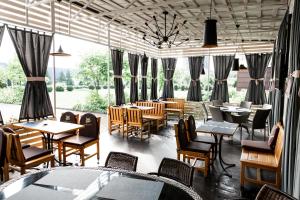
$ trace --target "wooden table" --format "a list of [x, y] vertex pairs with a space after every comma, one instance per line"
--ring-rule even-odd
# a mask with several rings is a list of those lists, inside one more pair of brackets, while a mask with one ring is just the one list
[[[218, 157], [219, 155], [219, 161], [221, 166], [226, 173], [229, 177], [232, 177], [232, 175], [228, 173], [226, 169], [235, 166], [235, 164], [230, 164], [225, 162], [222, 157], [222, 145], [223, 137], [226, 136], [233, 136], [234, 133], [238, 127], [238, 124], [236, 124], [225, 122], [208, 121], [204, 124], [203, 124], [196, 128], [196, 132], [210, 133], [216, 136], [218, 135], [220, 136], [219, 141], [217, 141], [219, 145], [219, 151]], [[227, 166], [225, 169], [224, 165], [228, 165]], [[214, 137], [217, 138], [218, 140], [218, 137]]]
[[0, 199], [17, 200], [41, 200], [39, 199], [50, 200], [54, 199], [57, 200], [86, 199], [111, 199], [134, 200], [138, 199], [149, 200], [201, 200], [202, 198], [191, 188], [172, 180], [151, 175], [121, 170], [104, 168], [103, 167], [95, 168], [79, 168], [66, 167], [62, 168], [54, 168], [50, 170], [46, 170], [27, 174], [16, 180], [16, 179], [9, 181], [3, 185], [0, 186]]
[[136, 108], [141, 110], [144, 111], [155, 109], [154, 107], [142, 106], [128, 105], [123, 105], [122, 108]]

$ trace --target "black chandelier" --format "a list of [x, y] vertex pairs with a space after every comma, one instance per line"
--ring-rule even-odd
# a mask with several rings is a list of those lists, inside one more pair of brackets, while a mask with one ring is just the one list
[[[168, 31], [167, 28], [167, 19], [168, 11], [164, 11], [163, 13], [164, 17], [164, 22], [163, 27], [159, 26], [157, 18], [153, 16], [154, 23], [155, 22], [152, 26], [152, 28], [146, 21], [145, 24], [149, 29], [149, 33], [144, 33], [143, 40], [147, 41], [150, 44], [160, 49], [164, 47], [166, 47], [170, 48], [173, 46], [178, 46], [187, 41], [189, 41], [189, 38], [181, 39], [180, 40], [178, 39], [180, 31], [181, 28], [185, 25], [187, 21], [185, 20], [181, 23], [176, 22], [176, 18], [177, 16], [175, 13], [173, 16], [171, 27]], [[179, 42], [175, 42], [178, 41], [179, 40]]]

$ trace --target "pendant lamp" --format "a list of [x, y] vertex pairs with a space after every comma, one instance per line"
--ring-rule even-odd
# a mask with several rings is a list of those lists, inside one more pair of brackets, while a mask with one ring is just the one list
[[213, 19], [211, 19], [212, 1], [213, 0], [211, 0], [210, 9], [210, 18], [206, 20], [205, 21], [204, 39], [204, 43], [202, 47], [205, 48], [213, 48], [218, 46], [217, 41], [217, 20]]
[[239, 59], [237, 58], [235, 58], [233, 64], [232, 71], [239, 71], [239, 67], [240, 69], [239, 64]]
[[205, 71], [203, 67], [201, 73], [203, 75], [205, 75]]

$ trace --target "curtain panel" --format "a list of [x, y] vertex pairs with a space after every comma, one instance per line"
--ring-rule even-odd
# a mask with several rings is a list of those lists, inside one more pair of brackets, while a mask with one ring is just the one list
[[115, 97], [115, 103], [116, 105], [120, 105], [125, 103], [125, 99], [123, 82], [122, 78], [123, 60], [123, 51], [121, 51], [117, 49], [112, 49], [111, 52], [112, 65], [114, 74], [114, 79]]
[[141, 91], [141, 96], [140, 100], [146, 100], [148, 99], [147, 90], [147, 76], [148, 62], [148, 58], [145, 54], [142, 56], [141, 63], [141, 76], [142, 80]]
[[4, 24], [3, 26], [0, 26], [0, 47], [1, 45], [4, 33], [5, 28]]
[[0, 125], [4, 125], [3, 116], [2, 118], [1, 110], [0, 112]]
[[175, 58], [162, 58], [162, 64], [164, 76], [164, 81], [162, 98], [174, 98], [174, 97], [173, 78], [176, 66], [177, 59]]
[[300, 46], [300, 4], [299, 0], [294, 2], [294, 7], [291, 26], [290, 45], [289, 68], [288, 74], [289, 74], [286, 90], [285, 101], [284, 123], [285, 129], [284, 149], [283, 153], [282, 166], [283, 167], [282, 172], [283, 177], [282, 190], [292, 195], [298, 199], [300, 199], [300, 144], [300, 118], [299, 116], [300, 110]]
[[225, 55], [223, 56], [215, 56], [213, 57], [214, 65], [215, 77], [215, 81], [212, 93], [210, 100], [221, 100], [224, 102], [229, 102], [229, 98], [228, 89], [227, 79], [231, 70], [232, 64], [233, 66], [234, 56], [232, 55]]
[[151, 58], [151, 78], [152, 76], [151, 85], [151, 97], [149, 97], [153, 100], [154, 99], [158, 99], [157, 90], [157, 75], [158, 71], [157, 66], [157, 59]]
[[190, 101], [202, 101], [201, 87], [200, 80], [200, 75], [202, 71], [204, 66], [203, 67], [204, 61], [204, 57], [202, 56], [198, 56], [200, 57], [190, 57], [188, 58], [189, 64], [189, 68], [190, 72], [191, 80], [187, 96], [187, 100]]
[[46, 85], [45, 78], [53, 35], [47, 35], [24, 30], [20, 30], [16, 28], [12, 28], [8, 27], [8, 31], [10, 36], [12, 40], [25, 75], [27, 76], [27, 81], [22, 102], [20, 113], [19, 120], [30, 119], [38, 119], [53, 115], [53, 111]]
[[271, 56], [270, 52], [266, 54], [250, 54], [246, 55], [246, 59], [248, 66], [248, 71], [251, 79], [249, 83], [245, 99], [246, 101], [250, 101], [255, 105], [261, 105], [265, 103], [266, 103], [266, 97], [264, 85], [264, 78], [265, 72], [271, 57]]
[[138, 101], [138, 75], [137, 77], [138, 72], [139, 56], [139, 55], [128, 53], [128, 57], [130, 70], [131, 75], [130, 88], [130, 102], [133, 103], [137, 101]]

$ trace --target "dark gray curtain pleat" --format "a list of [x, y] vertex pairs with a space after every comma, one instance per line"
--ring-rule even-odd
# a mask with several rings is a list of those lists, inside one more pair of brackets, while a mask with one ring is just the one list
[[250, 80], [245, 99], [246, 101], [250, 101], [254, 104], [256, 105], [260, 105], [266, 103], [266, 97], [264, 85], [264, 80], [258, 80], [259, 79], [263, 79], [265, 74], [266, 68], [267, 67], [271, 57], [270, 53], [266, 54], [252, 54], [246, 55], [246, 60], [248, 65], [248, 69], [250, 77], [251, 78], [256, 80]]
[[[284, 151], [283, 155], [282, 164], [282, 172], [283, 176], [282, 189], [292, 195], [298, 199], [300, 199], [300, 144], [300, 119], [299, 115], [300, 111], [300, 99], [299, 95], [300, 89], [300, 78], [290, 76], [288, 79], [288, 89], [290, 85], [290, 90], [286, 90], [285, 113], [284, 121], [285, 129]], [[294, 8], [291, 26], [290, 49], [289, 65], [289, 69], [288, 74], [292, 73], [296, 70], [300, 70], [300, 25], [300, 1], [294, 1]]]
[[142, 56], [141, 63], [141, 71], [142, 79], [141, 94], [141, 98], [139, 99], [143, 100], [147, 100], [148, 99], [147, 92], [147, 76], [148, 62], [148, 58], [145, 54]]
[[129, 53], [128, 56], [129, 63], [131, 76], [130, 91], [130, 102], [133, 103], [137, 101], [138, 101], [138, 76], [137, 78], [138, 71], [139, 55]]
[[[16, 51], [24, 72], [27, 77], [45, 77], [46, 74], [50, 50], [53, 36], [43, 34], [35, 33], [31, 31], [19, 30], [15, 28], [8, 28], [9, 34], [12, 40], [15, 47]], [[23, 98], [21, 108], [19, 119], [21, 120], [24, 119], [38, 119], [49, 116], [53, 115], [53, 111], [51, 103], [47, 89], [45, 81], [27, 81]]]
[[162, 96], [164, 98], [174, 98], [174, 97], [173, 78], [177, 60], [176, 58], [162, 58], [162, 64], [165, 81], [164, 79], [163, 93]]
[[202, 56], [198, 56], [200, 57], [188, 57], [190, 74], [191, 76], [191, 80], [187, 96], [187, 100], [190, 101], [202, 101], [201, 89], [200, 80], [200, 75], [203, 69], [204, 57]]
[[0, 47], [1, 45], [2, 39], [4, 34], [5, 26], [4, 25], [0, 27]]
[[111, 51], [112, 65], [114, 74], [114, 78], [115, 96], [115, 101], [116, 105], [120, 105], [125, 103], [125, 99], [123, 82], [122, 78], [123, 60], [123, 52], [117, 49], [112, 49]]
[[151, 74], [152, 78], [151, 85], [151, 99], [158, 99], [157, 90], [157, 75], [158, 71], [157, 66], [157, 59], [151, 58]]
[[232, 55], [228, 56], [224, 55], [225, 56], [214, 56], [213, 59], [214, 63], [215, 79], [214, 87], [212, 92], [211, 99], [212, 100], [221, 100], [224, 102], [229, 102], [229, 98], [228, 89], [227, 79], [231, 70], [232, 64], [233, 66], [234, 56]]

